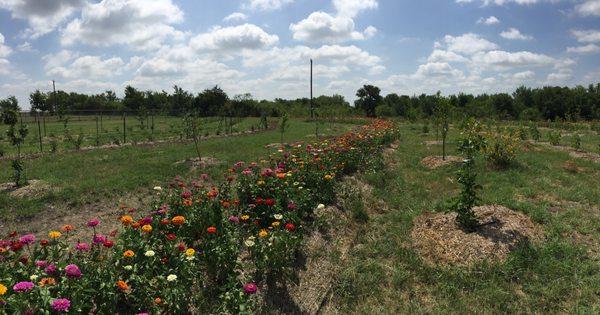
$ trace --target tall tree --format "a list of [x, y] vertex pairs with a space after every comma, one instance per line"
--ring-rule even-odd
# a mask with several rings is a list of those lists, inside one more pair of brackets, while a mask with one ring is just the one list
[[368, 117], [375, 117], [375, 108], [382, 103], [383, 99], [380, 93], [380, 88], [372, 85], [365, 85], [357, 91], [356, 95], [358, 98], [355, 102], [356, 108], [362, 109]]

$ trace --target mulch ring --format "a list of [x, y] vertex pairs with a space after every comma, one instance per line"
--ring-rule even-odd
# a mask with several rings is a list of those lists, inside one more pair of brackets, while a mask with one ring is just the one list
[[413, 245], [426, 263], [430, 265], [450, 265], [469, 266], [481, 261], [500, 262], [505, 260], [508, 254], [521, 242], [537, 242], [543, 239], [543, 230], [526, 215], [498, 205], [487, 205], [473, 208], [481, 223], [495, 222], [478, 227], [477, 231], [468, 234], [457, 225], [455, 213], [433, 213], [427, 212], [415, 219], [411, 235]]
[[193, 171], [199, 169], [204, 169], [208, 167], [223, 164], [223, 162], [213, 157], [200, 157], [202, 158], [194, 157], [196, 158], [192, 158], [175, 162], [175, 165], [179, 164], [188, 163], [190, 164], [190, 171]]
[[41, 180], [29, 180], [25, 186], [20, 187], [16, 187], [15, 183], [4, 183], [0, 184], [0, 192], [8, 191], [11, 197], [16, 198], [36, 198], [44, 196], [48, 192], [56, 190], [57, 189], [46, 182]]
[[429, 156], [422, 159], [421, 162], [422, 165], [431, 170], [451, 164], [463, 162], [463, 158], [458, 156], [446, 156], [445, 161], [442, 156]]

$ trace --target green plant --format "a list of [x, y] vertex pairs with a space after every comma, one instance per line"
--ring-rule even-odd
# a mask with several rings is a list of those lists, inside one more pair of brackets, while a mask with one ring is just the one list
[[452, 210], [457, 213], [457, 220], [459, 224], [465, 231], [472, 232], [477, 228], [479, 222], [473, 210], [474, 205], [478, 202], [479, 198], [476, 192], [482, 188], [476, 182], [477, 174], [475, 170], [475, 163], [474, 159], [476, 154], [482, 146], [483, 140], [479, 133], [481, 129], [478, 122], [472, 120], [467, 127], [462, 133], [462, 139], [459, 140], [459, 151], [465, 156], [457, 175], [457, 180], [461, 187], [461, 192], [453, 205]]
[[529, 129], [532, 139], [536, 141], [539, 141], [541, 137], [541, 135], [536, 123], [532, 122], [529, 127]]
[[561, 137], [561, 135], [560, 131], [556, 130], [552, 130], [548, 132], [548, 137], [550, 144], [555, 145], [559, 145]]
[[50, 137], [49, 143], [50, 145], [50, 152], [52, 153], [56, 153], [57, 151], [58, 146], [58, 142], [55, 136], [51, 134]]
[[575, 133], [573, 137], [572, 143], [572, 147], [576, 150], [580, 150], [581, 148], [581, 136], [577, 133]]
[[280, 119], [279, 125], [280, 139], [280, 143], [283, 144], [284, 142], [284, 134], [286, 130], [289, 125], [289, 118], [287, 113], [283, 113]]
[[518, 134], [520, 132], [514, 132], [507, 129], [501, 129], [496, 132], [486, 134], [481, 150], [482, 151], [487, 162], [494, 167], [499, 168], [503, 168], [508, 166], [516, 159], [516, 155], [520, 145], [521, 140]]
[[424, 134], [428, 134], [429, 132], [429, 126], [427, 121], [425, 121], [422, 127], [422, 133]]
[[3, 120], [5, 124], [9, 125], [9, 128], [7, 132], [7, 135], [12, 145], [17, 148], [17, 154], [16, 158], [12, 161], [11, 165], [14, 171], [13, 178], [16, 186], [18, 187], [22, 186], [25, 182], [23, 174], [24, 170], [23, 164], [21, 160], [21, 147], [25, 140], [28, 133], [27, 125], [21, 123], [18, 128], [16, 126], [18, 122], [18, 113], [14, 110], [4, 110], [3, 116]]

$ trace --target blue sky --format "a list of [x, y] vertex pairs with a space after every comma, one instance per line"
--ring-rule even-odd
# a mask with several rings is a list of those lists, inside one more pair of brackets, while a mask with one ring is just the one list
[[88, 93], [99, 93], [109, 89], [120, 95], [127, 84], [146, 90], [171, 90], [174, 83], [195, 93], [218, 84], [231, 95], [249, 93], [260, 99], [308, 97], [308, 66], [310, 57], [315, 61], [315, 94], [342, 94], [352, 102], [356, 90], [364, 83], [377, 84], [386, 93], [413, 94], [442, 92], [446, 95], [463, 91], [473, 93], [509, 91], [522, 84], [530, 86], [557, 85], [574, 86], [600, 82], [600, 0], [321, 0], [238, 0], [224, 1], [194, 0], [61, 0], [49, 1], [27, 0], [0, 0], [0, 98], [16, 95], [24, 108], [28, 107], [27, 95], [35, 89], [50, 91], [52, 79], [56, 80], [58, 89]]

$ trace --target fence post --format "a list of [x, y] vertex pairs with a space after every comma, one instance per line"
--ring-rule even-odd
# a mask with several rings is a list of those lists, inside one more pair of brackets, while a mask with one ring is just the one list
[[123, 144], [127, 143], [126, 142], [126, 112], [123, 112]]
[[45, 137], [47, 136], [46, 127], [45, 115], [46, 114], [42, 113], [43, 122], [44, 136]]
[[[41, 128], [41, 124], [39, 119], [37, 119], [38, 130], [39, 142], [40, 153], [43, 153], [42, 138]], [[38, 115], [36, 112], [36, 119]]]
[[103, 123], [103, 116], [101, 111], [100, 113], [100, 127], [104, 132]]
[[95, 117], [96, 123], [96, 146], [99, 146], [100, 145], [99, 130], [99, 120], [98, 116]]

